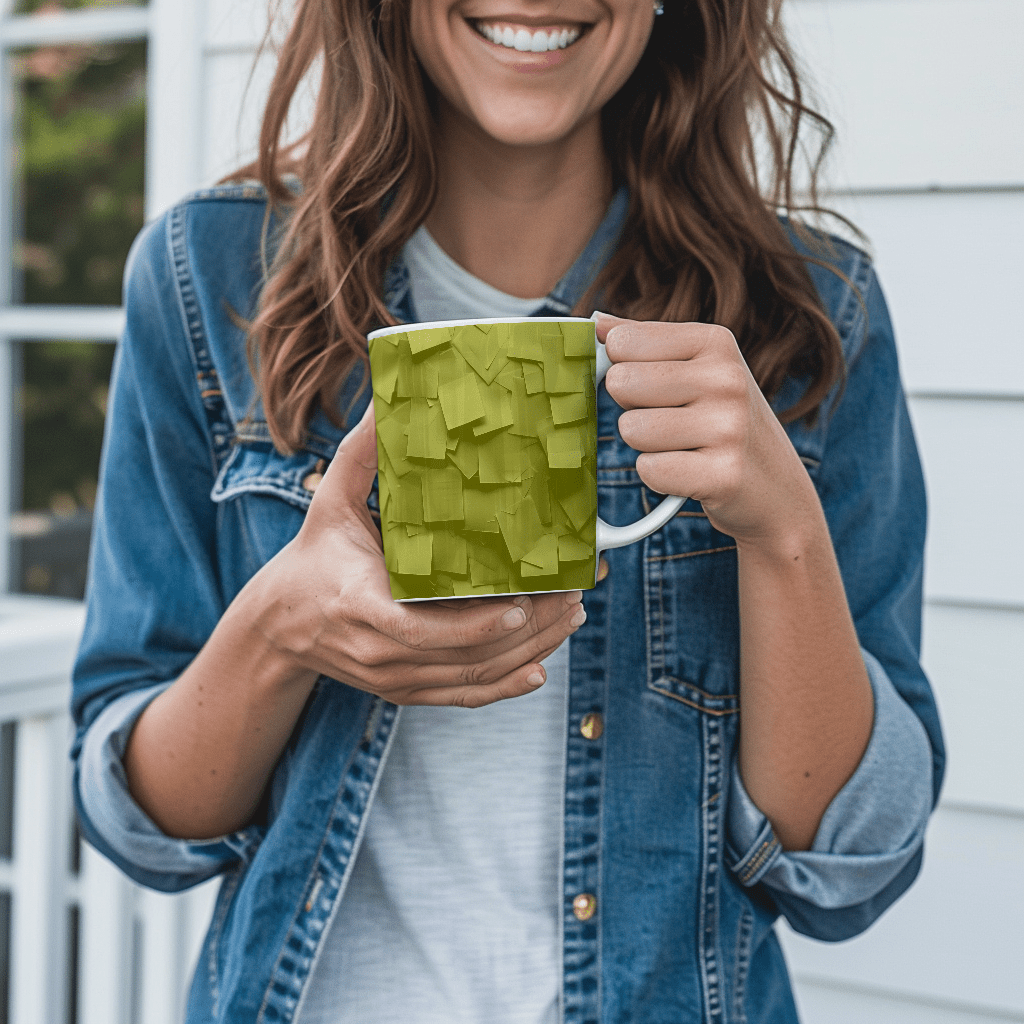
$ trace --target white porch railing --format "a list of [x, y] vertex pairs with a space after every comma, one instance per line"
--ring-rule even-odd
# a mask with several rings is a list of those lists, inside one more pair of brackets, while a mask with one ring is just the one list
[[[0, 899], [9, 909], [9, 935], [0, 937], [0, 950], [9, 950], [9, 964], [0, 963], [0, 997], [6, 972], [9, 990], [7, 1007], [0, 1005], [0, 1021], [15, 1024], [181, 1024], [188, 981], [210, 915], [216, 882], [175, 897], [139, 889], [76, 836], [70, 797], [68, 749], [71, 735], [68, 707], [70, 669], [85, 612], [79, 603], [46, 599], [0, 597], [0, 717], [6, 749], [0, 757], [0, 794], [0, 807], [12, 805], [0, 821]], [[9, 838], [10, 857], [2, 854]]]

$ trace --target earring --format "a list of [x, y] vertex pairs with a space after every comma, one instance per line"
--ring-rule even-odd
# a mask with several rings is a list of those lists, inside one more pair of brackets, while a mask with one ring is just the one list
[[653, 9], [656, 16], [664, 14], [664, 4], [663, 0], [653, 0]]

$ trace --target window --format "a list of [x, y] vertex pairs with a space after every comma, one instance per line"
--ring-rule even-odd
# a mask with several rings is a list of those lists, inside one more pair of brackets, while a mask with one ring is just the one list
[[3, 193], [8, 202], [0, 217], [0, 255], [9, 256], [10, 279], [0, 283], [0, 364], [7, 392], [0, 400], [2, 444], [10, 453], [0, 491], [12, 512], [3, 570], [10, 591], [74, 598], [82, 597], [107, 389], [115, 340], [120, 327], [121, 281], [126, 253], [143, 222], [145, 197], [147, 12], [138, 5], [96, 0], [17, 0], [1, 32], [3, 106], [12, 113], [6, 128]]

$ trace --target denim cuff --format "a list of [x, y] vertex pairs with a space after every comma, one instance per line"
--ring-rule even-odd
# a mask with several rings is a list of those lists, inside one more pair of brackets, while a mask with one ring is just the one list
[[131, 797], [123, 764], [123, 757], [132, 728], [147, 706], [171, 684], [162, 683], [120, 696], [106, 707], [86, 732], [79, 761], [78, 780], [80, 808], [92, 829], [121, 861], [145, 874], [172, 875], [195, 884], [217, 874], [230, 862], [251, 859], [263, 831], [256, 826], [211, 839], [191, 840], [168, 837]]
[[800, 897], [821, 908], [848, 907], [874, 897], [902, 870], [920, 848], [932, 802], [932, 761], [930, 743], [919, 719], [899, 695], [876, 657], [861, 649], [874, 694], [874, 720], [870, 741], [857, 769], [826, 809], [810, 851], [784, 851], [766, 817], [754, 804], [743, 785], [737, 759], [733, 759], [727, 823], [727, 850], [730, 867], [744, 885], [751, 886], [761, 881], [777, 891]]

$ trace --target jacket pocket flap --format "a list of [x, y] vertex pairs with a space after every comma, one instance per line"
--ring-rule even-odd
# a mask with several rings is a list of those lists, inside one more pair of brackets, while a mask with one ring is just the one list
[[244, 494], [261, 494], [275, 496], [303, 510], [308, 509], [314, 490], [306, 486], [311, 475], [316, 471], [319, 458], [315, 453], [303, 451], [287, 456], [283, 455], [270, 445], [258, 444], [237, 444], [215, 480], [210, 496], [214, 502], [223, 502]]

